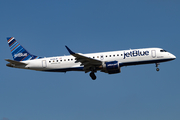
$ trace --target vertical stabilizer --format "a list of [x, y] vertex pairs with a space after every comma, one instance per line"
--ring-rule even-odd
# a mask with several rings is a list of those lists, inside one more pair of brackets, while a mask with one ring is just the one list
[[24, 47], [23, 49], [23, 45], [22, 47], [18, 42], [19, 41], [16, 41], [14, 37], [9, 37], [7, 38], [8, 44], [9, 46], [14, 60], [17, 61], [23, 61], [35, 59], [37, 59], [40, 57], [30, 54]]

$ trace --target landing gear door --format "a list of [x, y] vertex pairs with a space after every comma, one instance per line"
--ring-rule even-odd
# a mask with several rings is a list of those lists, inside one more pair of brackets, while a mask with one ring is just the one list
[[46, 60], [43, 60], [42, 63], [42, 67], [45, 68], [47, 67]]
[[152, 57], [153, 58], [157, 57], [156, 56], [156, 50], [153, 50], [151, 51]]

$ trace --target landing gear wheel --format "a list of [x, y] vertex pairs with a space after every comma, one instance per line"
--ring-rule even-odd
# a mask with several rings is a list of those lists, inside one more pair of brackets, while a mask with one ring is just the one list
[[157, 68], [156, 67], [156, 71], [159, 71], [161, 69]]
[[157, 71], [161, 70], [158, 68], [159, 63], [155, 63], [156, 65], [156, 71]]
[[91, 76], [92, 80], [95, 80], [96, 78], [95, 74], [93, 73], [95, 72], [91, 72], [90, 74], [90, 78]]

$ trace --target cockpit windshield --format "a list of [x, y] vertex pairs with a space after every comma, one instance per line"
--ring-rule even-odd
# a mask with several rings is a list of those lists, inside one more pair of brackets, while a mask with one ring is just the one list
[[165, 50], [160, 50], [160, 52], [168, 52]]

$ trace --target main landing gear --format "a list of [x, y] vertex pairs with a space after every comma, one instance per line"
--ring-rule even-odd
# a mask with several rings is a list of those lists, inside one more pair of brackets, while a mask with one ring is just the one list
[[96, 79], [96, 74], [95, 76], [94, 72], [92, 72], [89, 74], [93, 81], [94, 80]]
[[158, 68], [159, 63], [156, 63], [156, 71], [157, 71], [161, 70]]
[[96, 80], [96, 77], [95, 72], [97, 72], [96, 68], [94, 67], [90, 67], [90, 69], [91, 73], [89, 74], [92, 79], [92, 80]]

